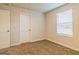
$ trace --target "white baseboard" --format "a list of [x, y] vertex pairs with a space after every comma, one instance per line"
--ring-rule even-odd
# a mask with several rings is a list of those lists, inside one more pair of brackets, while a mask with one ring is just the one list
[[19, 41], [18, 43], [11, 44], [11, 46], [13, 46], [20, 45]]
[[[32, 42], [43, 40], [46, 38], [43, 37], [41, 38], [36, 39], [34, 40], [29, 41]], [[11, 44], [11, 46], [14, 46], [22, 44], [23, 43], [19, 42], [17, 43]], [[24, 43], [28, 43], [26, 42], [25, 42]]]
[[30, 41], [33, 42], [43, 40], [45, 39], [45, 37], [41, 37], [43, 38], [40, 38], [32, 40]]
[[79, 51], [79, 49], [75, 48], [65, 44], [63, 44], [59, 42], [57, 42], [51, 39], [48, 38], [46, 39], [52, 42], [54, 42], [58, 44], [66, 47], [76, 51]]
[[[76, 51], [79, 51], [79, 49], [75, 48], [65, 44], [63, 44], [59, 42], [57, 42], [51, 39], [43, 37], [44, 38], [40, 38], [35, 40], [31, 40], [31, 42], [33, 42], [43, 40], [45, 39], [50, 41], [53, 42], [57, 43], [58, 44], [69, 48]], [[14, 43], [16, 44], [11, 44], [11, 46], [21, 45], [19, 44], [21, 43]]]

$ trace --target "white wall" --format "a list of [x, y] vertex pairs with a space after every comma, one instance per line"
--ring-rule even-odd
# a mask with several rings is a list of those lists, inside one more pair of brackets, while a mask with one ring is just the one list
[[[47, 39], [51, 41], [62, 45], [75, 50], [79, 51], [79, 4], [67, 4], [61, 7], [51, 11], [46, 14], [46, 35]], [[57, 27], [56, 24], [56, 14], [60, 12], [62, 12], [67, 10], [71, 9], [72, 9], [72, 13], [73, 19], [72, 17], [73, 21], [73, 36], [71, 37], [69, 37], [57, 34], [56, 31], [57, 30], [56, 27]]]
[[10, 9], [11, 13], [11, 45], [14, 45], [18, 43], [20, 38], [20, 8], [15, 7], [11, 6], [10, 8], [12, 9]]
[[32, 33], [32, 37], [31, 41], [37, 41], [45, 38], [45, 31], [44, 33], [45, 29], [45, 24], [44, 15], [42, 13], [34, 11], [31, 11], [31, 25]]
[[10, 18], [11, 32], [10, 30], [11, 35], [10, 33], [11, 37], [10, 36], [11, 40], [11, 43], [10, 41], [11, 45], [11, 46], [19, 44], [20, 38], [20, 12], [23, 10], [27, 10], [29, 13], [30, 18], [31, 22], [31, 30], [32, 28], [31, 37], [31, 42], [37, 41], [42, 39], [44, 36], [45, 35], [44, 30], [45, 29], [44, 26], [45, 25], [44, 18], [44, 14], [36, 11], [34, 11], [27, 9], [22, 8], [15, 6], [13, 6], [9, 5], [11, 6], [7, 5], [0, 4], [0, 9], [8, 9], [10, 12]]

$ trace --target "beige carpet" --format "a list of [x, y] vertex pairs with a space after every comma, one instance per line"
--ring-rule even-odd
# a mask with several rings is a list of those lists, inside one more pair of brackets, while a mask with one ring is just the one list
[[70, 49], [57, 44], [49, 41], [47, 40], [41, 40], [43, 41], [39, 41], [30, 43], [26, 43], [19, 45], [8, 48], [0, 50], [0, 52], [4, 52], [4, 54], [11, 55], [78, 55], [79, 53], [79, 52], [75, 51]]

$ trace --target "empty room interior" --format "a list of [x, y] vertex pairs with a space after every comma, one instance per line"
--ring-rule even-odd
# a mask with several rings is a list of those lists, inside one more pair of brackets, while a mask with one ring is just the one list
[[79, 4], [77, 3], [0, 3], [0, 55], [79, 55]]

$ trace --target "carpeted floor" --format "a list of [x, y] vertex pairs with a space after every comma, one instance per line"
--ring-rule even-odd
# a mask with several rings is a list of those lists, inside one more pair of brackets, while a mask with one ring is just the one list
[[[43, 41], [39, 41], [30, 43], [26, 43], [19, 45], [8, 48], [4, 49], [1, 49], [0, 52], [4, 55], [4, 54], [7, 55], [78, 55], [79, 53], [79, 52], [75, 51], [70, 49], [57, 44], [49, 41], [47, 40], [41, 40]], [[2, 52], [3, 52], [4, 53], [2, 53]]]

